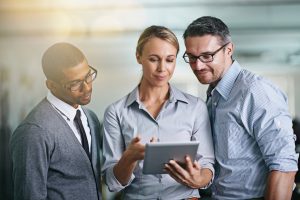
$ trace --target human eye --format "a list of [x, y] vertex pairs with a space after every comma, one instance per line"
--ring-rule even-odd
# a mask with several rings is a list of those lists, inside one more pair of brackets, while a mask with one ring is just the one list
[[154, 56], [150, 56], [152, 57], [149, 57], [149, 61], [152, 62], [156, 62], [160, 60], [156, 57]]
[[210, 61], [211, 60], [213, 55], [211, 54], [204, 54], [200, 56], [201, 60], [206, 61]]
[[174, 59], [167, 59], [166, 61], [169, 63], [172, 63], [176, 60]]
[[82, 81], [77, 80], [77, 81], [70, 82], [68, 85], [68, 87], [72, 88], [76, 87], [75, 88], [80, 86]]
[[92, 76], [96, 73], [94, 71], [91, 71], [87, 74], [86, 79], [93, 77]]
[[189, 61], [192, 62], [196, 62], [197, 58], [198, 57], [190, 54], [188, 54]]
[[86, 76], [85, 80], [88, 82], [90, 82], [91, 81], [94, 74], [95, 73], [90, 73]]
[[176, 57], [170, 56], [172, 57], [168, 57], [166, 60], [167, 62], [172, 63], [176, 61]]

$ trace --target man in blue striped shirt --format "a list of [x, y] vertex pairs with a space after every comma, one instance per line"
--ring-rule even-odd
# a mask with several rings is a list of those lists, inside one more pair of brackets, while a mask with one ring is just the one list
[[226, 200], [239, 199], [266, 199], [271, 200], [290, 199], [292, 194], [294, 179], [297, 168], [298, 155], [295, 151], [295, 144], [291, 117], [288, 111], [287, 98], [277, 87], [265, 79], [241, 68], [240, 64], [232, 58], [234, 48], [228, 28], [220, 19], [214, 17], [207, 16], [196, 19], [188, 26], [183, 35], [186, 48], [183, 58], [190, 66], [200, 83], [209, 84], [207, 104], [213, 131], [213, 139], [215, 146], [216, 168], [215, 177], [212, 187], [212, 198]]

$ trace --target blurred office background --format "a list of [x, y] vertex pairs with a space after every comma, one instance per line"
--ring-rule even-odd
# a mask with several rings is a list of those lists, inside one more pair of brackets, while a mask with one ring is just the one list
[[[289, 98], [289, 108], [294, 119], [300, 119], [300, 0], [149, 0], [114, 0], [110, 1], [102, 0], [0, 0], [0, 129], [0, 200], [11, 200], [11, 183], [9, 169], [8, 141], [12, 132], [20, 122], [28, 113], [47, 93], [44, 76], [41, 67], [41, 57], [46, 48], [56, 42], [65, 41], [70, 42], [82, 49], [91, 65], [98, 69], [98, 77], [94, 83], [93, 99], [89, 106], [97, 113], [98, 117], [102, 119], [105, 108], [111, 103], [127, 94], [136, 86], [141, 76], [141, 68], [135, 61], [135, 49], [138, 37], [143, 29], [153, 24], [166, 26], [173, 30], [177, 35], [181, 45], [174, 76], [171, 82], [184, 91], [205, 98], [206, 87], [199, 84], [187, 64], [183, 62], [182, 55], [185, 49], [182, 37], [182, 33], [190, 22], [203, 15], [211, 15], [223, 19], [229, 26], [235, 46], [235, 57], [243, 67], [269, 78], [283, 90]], [[107, 199], [112, 198], [112, 194], [107, 194]]]

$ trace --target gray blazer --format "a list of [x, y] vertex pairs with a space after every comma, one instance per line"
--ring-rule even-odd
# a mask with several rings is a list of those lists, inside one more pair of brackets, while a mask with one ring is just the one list
[[83, 108], [86, 115], [91, 132], [91, 151], [92, 163], [89, 159], [84, 150], [69, 126], [59, 113], [58, 113], [45, 98], [33, 109], [22, 123], [17, 128], [11, 137], [10, 148], [13, 165], [14, 200], [40, 200], [44, 199], [55, 200], [101, 200], [100, 183], [100, 124], [96, 115], [90, 110]]

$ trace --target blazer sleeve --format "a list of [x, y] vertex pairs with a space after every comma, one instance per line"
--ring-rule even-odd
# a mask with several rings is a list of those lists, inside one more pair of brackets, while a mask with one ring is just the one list
[[35, 125], [31, 124], [26, 124], [17, 128], [13, 134], [10, 143], [10, 148], [13, 165], [13, 169], [14, 197], [15, 200], [32, 199], [37, 199], [42, 200], [47, 198], [47, 179], [48, 169], [50, 161], [51, 153], [52, 146], [50, 141], [49, 136], [46, 131], [39, 127]]

